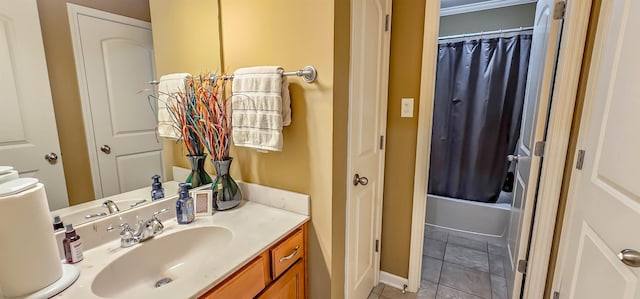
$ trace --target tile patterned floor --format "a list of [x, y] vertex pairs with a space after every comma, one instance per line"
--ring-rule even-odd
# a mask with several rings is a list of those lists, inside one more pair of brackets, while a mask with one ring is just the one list
[[480, 238], [471, 238], [442, 230], [426, 227], [425, 232], [421, 288], [418, 293], [403, 293], [399, 290], [381, 283], [371, 291], [368, 299], [397, 299], [401, 298], [420, 299], [508, 299], [504, 265], [504, 258], [506, 251], [502, 245], [485, 241]]

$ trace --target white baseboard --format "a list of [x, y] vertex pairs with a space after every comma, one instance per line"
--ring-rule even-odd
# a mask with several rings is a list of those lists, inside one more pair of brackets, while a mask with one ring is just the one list
[[380, 272], [380, 282], [385, 284], [386, 285], [402, 290], [407, 284], [408, 286], [408, 279], [387, 272], [381, 271]]

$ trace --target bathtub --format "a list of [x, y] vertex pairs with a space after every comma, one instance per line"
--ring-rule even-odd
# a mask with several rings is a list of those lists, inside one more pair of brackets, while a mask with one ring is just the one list
[[511, 203], [484, 203], [458, 199], [429, 194], [427, 195], [426, 224], [432, 226], [484, 237], [491, 239], [504, 239], [507, 229], [510, 217]]

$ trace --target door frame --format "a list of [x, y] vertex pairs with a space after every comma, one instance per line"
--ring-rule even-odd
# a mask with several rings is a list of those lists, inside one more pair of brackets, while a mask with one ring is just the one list
[[[577, 156], [578, 149], [585, 149], [587, 140], [587, 132], [585, 131], [590, 125], [590, 116], [593, 111], [593, 103], [598, 100], [594, 96], [590, 96], [595, 88], [592, 83], [588, 83], [595, 78], [592, 73], [596, 73], [596, 77], [601, 76], [596, 72], [600, 69], [599, 63], [593, 64], [604, 51], [604, 47], [599, 43], [601, 37], [598, 36], [601, 28], [602, 15], [611, 14], [612, 4], [601, 3], [600, 8], [596, 17], [595, 28], [592, 44], [593, 50], [591, 58], [591, 64], [587, 72], [583, 101], [583, 108], [576, 138], [575, 148], [570, 149], [576, 153], [571, 165], [577, 165], [578, 155]], [[550, 291], [560, 293], [563, 283], [563, 275], [567, 268], [565, 258], [570, 252], [569, 244], [571, 229], [571, 224], [575, 218], [575, 206], [580, 202], [576, 195], [580, 184], [580, 180], [585, 174], [583, 170], [572, 167], [570, 173], [570, 179], [566, 199], [564, 216], [562, 214], [563, 224], [568, 224], [560, 228], [560, 235], [557, 253], [558, 258], [554, 269], [550, 269], [553, 273]]]
[[74, 57], [80, 97], [84, 128], [89, 156], [89, 160], [95, 199], [103, 198], [102, 186], [99, 167], [98, 156], [95, 137], [93, 120], [91, 116], [91, 104], [90, 106], [88, 83], [86, 79], [86, 70], [84, 66], [84, 60], [82, 56], [82, 51], [80, 29], [78, 18], [79, 15], [84, 15], [147, 29], [151, 30], [151, 23], [144, 21], [74, 4], [67, 2], [67, 7]]
[[[542, 298], [544, 294], [555, 227], [562, 180], [563, 176], [580, 72], [591, 7], [591, 0], [568, 0], [563, 24], [561, 30], [561, 39], [548, 122], [544, 159], [541, 171], [537, 197], [545, 200], [536, 201], [528, 256], [529, 257], [522, 298]], [[426, 0], [422, 67], [421, 76], [421, 88], [419, 108], [413, 202], [411, 238], [409, 262], [408, 291], [416, 292], [420, 285], [427, 198], [426, 198], [428, 178], [434, 96], [437, 51], [433, 45], [437, 44], [439, 19], [439, 0]]]

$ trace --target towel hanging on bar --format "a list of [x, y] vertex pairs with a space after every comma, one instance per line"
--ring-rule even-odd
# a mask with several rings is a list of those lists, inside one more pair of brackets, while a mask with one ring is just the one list
[[283, 68], [276, 66], [267, 66], [237, 69], [234, 75], [232, 86], [232, 134], [234, 145], [253, 148], [259, 151], [282, 151], [282, 128], [285, 123], [290, 123], [290, 117], [291, 113], [287, 79], [282, 76]]

